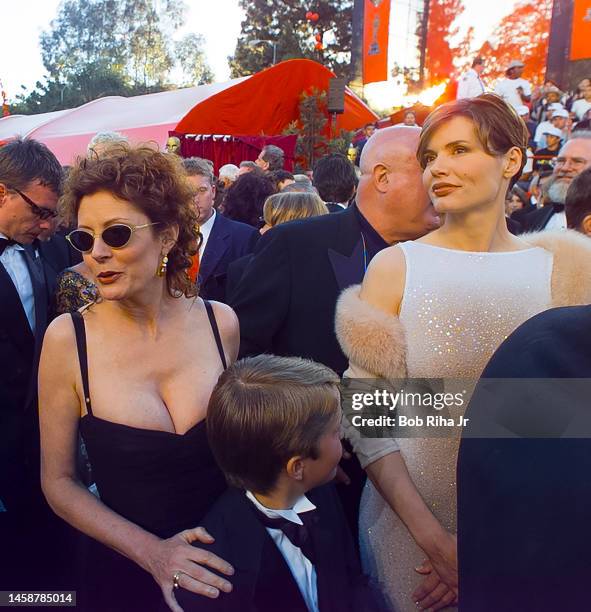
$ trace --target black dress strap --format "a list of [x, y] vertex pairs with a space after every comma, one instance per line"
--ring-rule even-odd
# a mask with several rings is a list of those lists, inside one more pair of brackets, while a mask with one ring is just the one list
[[224, 370], [227, 368], [227, 364], [217, 322], [210, 301], [203, 299], [209, 320], [220, 357]]
[[75, 330], [77, 348], [82, 380], [84, 396], [87, 412], [92, 416], [92, 411], [89, 390], [87, 354], [87, 347], [85, 327], [84, 321], [81, 313], [75, 310], [71, 315]]

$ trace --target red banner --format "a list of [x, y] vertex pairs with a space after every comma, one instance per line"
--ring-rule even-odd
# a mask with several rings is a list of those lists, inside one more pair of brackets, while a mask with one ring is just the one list
[[574, 0], [572, 28], [571, 33], [570, 61], [591, 58], [591, 0]]
[[365, 0], [364, 9], [363, 54], [363, 84], [388, 80], [388, 46], [389, 32], [390, 0]]

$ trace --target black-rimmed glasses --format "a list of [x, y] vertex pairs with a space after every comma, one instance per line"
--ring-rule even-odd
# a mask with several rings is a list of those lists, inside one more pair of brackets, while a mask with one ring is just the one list
[[[124, 247], [128, 244], [132, 237], [133, 233], [137, 230], [156, 225], [159, 223], [155, 222], [136, 226], [135, 225], [119, 223], [107, 227], [100, 235], [104, 243], [108, 246], [114, 249], [119, 249]], [[93, 250], [96, 235], [92, 232], [85, 229], [76, 229], [69, 233], [66, 238], [75, 249], [83, 253], [87, 253]]]
[[15, 188], [9, 188], [15, 192], [28, 204], [32, 211], [39, 219], [44, 220], [52, 219], [58, 217], [58, 211], [39, 206], [31, 199], [19, 190]]

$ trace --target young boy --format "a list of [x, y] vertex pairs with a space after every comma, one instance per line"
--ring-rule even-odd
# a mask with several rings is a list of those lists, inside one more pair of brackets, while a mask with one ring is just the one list
[[380, 596], [372, 591], [361, 572], [343, 514], [332, 484], [341, 455], [339, 378], [328, 367], [303, 359], [263, 355], [239, 361], [223, 373], [213, 393], [208, 407], [207, 428], [210, 446], [231, 487], [216, 503], [202, 524], [216, 540], [207, 548], [233, 565], [235, 573], [231, 579], [233, 590], [211, 600], [179, 588], [174, 594], [184, 611], [249, 612], [375, 612], [382, 609]]

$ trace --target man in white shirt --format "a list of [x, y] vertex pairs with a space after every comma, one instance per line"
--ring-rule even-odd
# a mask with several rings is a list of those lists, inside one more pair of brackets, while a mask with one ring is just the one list
[[564, 143], [569, 135], [568, 125], [569, 117], [569, 113], [561, 105], [555, 104], [557, 105], [551, 105], [552, 109], [548, 108], [548, 113], [552, 112], [550, 119], [540, 123], [536, 131], [534, 139], [538, 148], [545, 148], [547, 145], [547, 141], [545, 135], [549, 128], [557, 128], [561, 133], [561, 138]]
[[560, 150], [556, 159], [552, 176], [547, 186], [547, 194], [550, 202], [539, 209], [531, 212], [521, 218], [523, 232], [537, 231], [549, 229], [566, 229], [567, 225], [564, 207], [568, 190], [574, 178], [578, 176], [582, 171], [591, 166], [591, 132], [585, 131], [574, 132], [570, 140], [566, 142]]
[[506, 77], [497, 82], [495, 89], [495, 93], [504, 99], [508, 103], [512, 105], [515, 109], [522, 105], [530, 102], [531, 96], [531, 84], [526, 80], [521, 78], [525, 64], [519, 60], [515, 60], [510, 63], [506, 70]]
[[478, 96], [485, 92], [485, 88], [481, 79], [481, 75], [484, 69], [484, 60], [480, 57], [476, 57], [472, 63], [472, 67], [463, 74], [458, 81], [457, 99], [468, 98], [473, 98]]
[[200, 285], [200, 296], [206, 299], [226, 302], [226, 285], [228, 265], [235, 260], [251, 253], [259, 236], [256, 229], [248, 225], [226, 218], [215, 210], [214, 205], [216, 190], [214, 176], [209, 165], [204, 160], [197, 158], [187, 158], [182, 161], [190, 181], [195, 190], [195, 201], [202, 240], [197, 259], [192, 269], [198, 270]]
[[591, 107], [591, 86], [588, 86], [583, 89], [583, 97], [575, 101], [572, 106], [572, 112], [575, 114], [577, 121], [583, 120], [585, 114]]
[[[66, 241], [62, 238], [43, 243], [36, 242], [42, 234], [53, 229], [63, 170], [58, 161], [45, 145], [33, 140], [14, 140], [0, 148], [0, 535], [5, 563], [1, 572], [1, 582], [6, 586], [14, 584], [14, 588], [59, 588], [56, 575], [66, 575], [60, 554], [68, 548], [64, 538], [62, 548], [55, 550], [64, 525], [49, 508], [42, 495], [39, 480], [39, 443], [36, 383], [38, 362], [43, 336], [49, 320], [49, 306], [57, 274], [71, 264]], [[38, 533], [43, 533], [44, 545], [38, 546]]]

